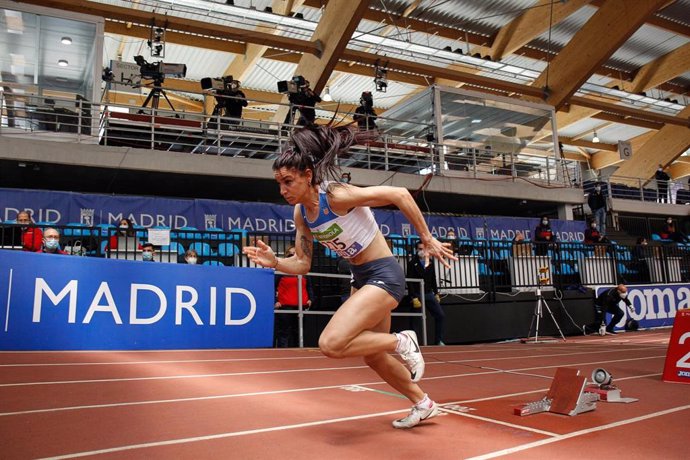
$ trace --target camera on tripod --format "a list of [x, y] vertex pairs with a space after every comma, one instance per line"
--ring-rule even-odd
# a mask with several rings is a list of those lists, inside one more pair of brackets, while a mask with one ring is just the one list
[[308, 86], [307, 82], [303, 76], [295, 76], [290, 80], [281, 81], [277, 82], [277, 89], [279, 93], [284, 94], [296, 94], [301, 92], [305, 90]]
[[173, 63], [165, 63], [161, 61], [150, 63], [145, 60], [143, 56], [139, 55], [134, 57], [136, 64], [140, 66], [140, 70], [141, 78], [151, 80], [163, 82], [166, 77], [184, 78], [186, 75], [187, 67], [185, 64]]
[[240, 81], [236, 80], [230, 75], [222, 77], [216, 78], [205, 77], [207, 78], [201, 78], [200, 82], [202, 90], [209, 90], [214, 91], [219, 94], [233, 93], [239, 90], [240, 86]]

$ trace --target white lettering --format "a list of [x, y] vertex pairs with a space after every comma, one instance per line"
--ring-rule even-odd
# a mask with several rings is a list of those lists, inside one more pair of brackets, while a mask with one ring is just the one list
[[217, 288], [213, 286], [210, 288], [210, 292], [209, 323], [211, 325], [216, 325], [216, 306], [217, 298], [216, 294]]
[[[94, 313], [98, 311], [106, 312], [110, 312], [116, 324], [122, 324], [122, 320], [118, 311], [107, 282], [102, 282], [99, 287], [91, 303], [83, 321], [84, 324], [89, 324]], [[100, 301], [102, 297], [106, 298], [107, 305], [100, 305]]]
[[42, 293], [45, 293], [51, 302], [57, 306], [69, 293], [68, 323], [76, 323], [76, 315], [78, 280], [72, 280], [56, 295], [51, 289], [43, 278], [36, 278], [35, 285], [33, 312], [33, 322], [41, 322]]
[[[644, 289], [644, 294], [646, 298], [648, 307], [646, 319], [652, 320], [653, 319], [663, 319], [668, 317], [665, 308], [664, 298], [668, 299], [668, 310], [675, 312], [676, 306], [674, 293], [672, 289], [668, 288], [662, 289], [655, 288], [653, 289]], [[654, 308], [656, 305], [656, 314]]]
[[[188, 310], [197, 325], [204, 325], [194, 306], [198, 300], [198, 292], [191, 286], [178, 285], [176, 288], [175, 320], [175, 325], [182, 325], [182, 309]], [[191, 294], [191, 297], [189, 301], [183, 301], [183, 295], [185, 292]]]
[[[225, 288], [225, 325], [242, 325], [246, 324], [252, 320], [256, 311], [256, 300], [250, 291], [242, 288]], [[232, 294], [238, 294], [243, 295], [249, 299], [250, 304], [250, 308], [249, 312], [245, 318], [235, 320], [231, 319], [232, 303]]]
[[[130, 324], [152, 324], [160, 320], [163, 316], [167, 308], [167, 301], [162, 290], [156, 286], [148, 284], [131, 284], [130, 307]], [[147, 290], [152, 292], [158, 296], [159, 300], [158, 312], [153, 316], [149, 318], [138, 318], [137, 314], [138, 304], [138, 290]]]

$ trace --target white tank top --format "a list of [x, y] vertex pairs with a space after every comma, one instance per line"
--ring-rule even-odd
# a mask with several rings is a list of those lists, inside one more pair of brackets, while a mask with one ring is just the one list
[[304, 206], [300, 204], [300, 211], [314, 238], [319, 242], [342, 257], [348, 259], [355, 257], [368, 247], [378, 232], [378, 227], [370, 207], [356, 207], [345, 215], [339, 216], [332, 211], [328, 202], [328, 196], [326, 192], [329, 183], [323, 182], [319, 190], [319, 210], [318, 217], [313, 221], [308, 220]]

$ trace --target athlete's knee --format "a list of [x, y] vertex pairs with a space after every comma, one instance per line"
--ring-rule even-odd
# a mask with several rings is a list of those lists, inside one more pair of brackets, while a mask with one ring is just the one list
[[346, 356], [344, 354], [347, 343], [345, 340], [324, 332], [319, 338], [319, 347], [322, 353], [326, 356], [330, 358], [342, 358]]
[[385, 352], [381, 352], [373, 354], [364, 356], [364, 361], [367, 366], [371, 368], [375, 368], [379, 366], [386, 361], [386, 359], [389, 355]]

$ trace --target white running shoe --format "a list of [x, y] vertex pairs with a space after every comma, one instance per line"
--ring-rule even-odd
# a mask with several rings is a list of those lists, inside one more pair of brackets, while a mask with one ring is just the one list
[[401, 358], [402, 357], [410, 371], [412, 382], [419, 382], [424, 374], [425, 364], [421, 351], [418, 344], [418, 340], [415, 332], [411, 330], [405, 330], [398, 333], [405, 336], [408, 338], [408, 348], [400, 353]]
[[393, 428], [404, 429], [408, 429], [418, 425], [421, 421], [429, 419], [438, 415], [439, 413], [439, 406], [434, 402], [432, 402], [432, 406], [427, 409], [418, 407], [417, 405], [414, 405], [409, 415], [401, 419], [396, 420], [392, 422]]

